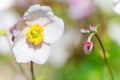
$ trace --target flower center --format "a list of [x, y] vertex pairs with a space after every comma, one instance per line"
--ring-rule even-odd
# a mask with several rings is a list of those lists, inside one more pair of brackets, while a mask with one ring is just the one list
[[38, 24], [32, 24], [34, 25], [30, 25], [30, 27], [26, 33], [27, 38], [29, 42], [34, 43], [32, 44], [36, 45], [40, 44], [43, 40], [44, 36], [43, 32], [44, 30], [42, 26]]

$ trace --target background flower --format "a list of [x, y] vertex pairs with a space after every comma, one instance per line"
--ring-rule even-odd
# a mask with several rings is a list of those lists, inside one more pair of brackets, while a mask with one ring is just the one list
[[120, 14], [120, 1], [118, 0], [113, 0], [113, 9], [116, 13]]
[[78, 46], [81, 40], [81, 36], [79, 30], [77, 29], [75, 29], [71, 27], [72, 28], [65, 28], [65, 30], [63, 35], [59, 41], [52, 45], [51, 46], [51, 51], [50, 56], [48, 61], [52, 64], [52, 66], [56, 68], [60, 68], [65, 65], [65, 64], [69, 58], [70, 56], [70, 54], [69, 53], [73, 51], [75, 47], [76, 48]]
[[69, 14], [71, 18], [75, 19], [88, 18], [86, 17], [90, 16], [91, 12], [92, 13], [94, 5], [93, 0], [69, 0], [69, 9], [68, 14]]
[[108, 31], [107, 29], [108, 34], [112, 40], [113, 40], [118, 44], [120, 45], [120, 37], [118, 37], [120, 34], [120, 23], [114, 20], [113, 20], [109, 23], [108, 27]]
[[3, 11], [10, 8], [12, 5], [13, 7], [14, 1], [15, 0], [3, 0], [5, 1], [1, 1], [0, 4], [0, 11]]
[[[5, 29], [7, 33], [7, 35], [10, 41], [11, 37], [11, 36], [9, 32], [10, 29], [17, 20], [19, 16], [19, 14], [13, 10], [9, 10], [9, 7], [10, 9], [13, 3], [13, 1], [10, 2], [10, 0], [6, 0], [2, 2], [0, 2], [1, 6], [0, 4], [0, 29]], [[10, 52], [10, 47], [8, 41], [5, 36], [0, 36], [0, 44], [3, 44], [1, 45], [0, 46], [0, 53], [5, 53], [5, 54]]]

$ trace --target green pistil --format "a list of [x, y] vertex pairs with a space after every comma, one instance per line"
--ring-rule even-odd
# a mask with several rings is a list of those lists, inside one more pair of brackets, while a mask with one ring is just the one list
[[37, 38], [39, 35], [39, 31], [38, 30], [35, 30], [31, 31], [31, 34], [33, 38]]

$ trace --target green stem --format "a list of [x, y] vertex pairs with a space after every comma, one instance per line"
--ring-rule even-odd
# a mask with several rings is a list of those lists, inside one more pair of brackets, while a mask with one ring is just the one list
[[103, 52], [105, 63], [107, 65], [108, 69], [109, 72], [112, 80], [114, 80], [113, 74], [110, 66], [109, 65], [105, 52], [104, 46], [103, 46], [102, 42], [97, 34], [95, 34], [95, 35], [97, 39], [98, 40]]
[[34, 71], [33, 62], [31, 60], [31, 70], [32, 80], [35, 80]]
[[92, 37], [96, 34], [95, 33], [91, 33], [88, 38], [88, 39], [86, 40], [90, 42]]

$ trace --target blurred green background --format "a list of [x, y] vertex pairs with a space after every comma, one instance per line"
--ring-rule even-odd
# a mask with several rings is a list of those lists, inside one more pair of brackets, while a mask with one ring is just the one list
[[[0, 1], [0, 29], [2, 31], [1, 29], [6, 29], [8, 33], [7, 32], [7, 37], [3, 35], [0, 36], [0, 80], [26, 80], [24, 76], [21, 72], [18, 66], [12, 53], [11, 54], [11, 49], [9, 43], [11, 43], [12, 45], [11, 39], [11, 35], [9, 32], [9, 30], [21, 16], [23, 16], [24, 12], [28, 9], [30, 5], [34, 4], [38, 4], [50, 6], [54, 12], [54, 14], [60, 17], [64, 20], [65, 28], [64, 33], [60, 40], [51, 46], [51, 52], [49, 58], [46, 63], [42, 65], [34, 64], [35, 75], [37, 80], [111, 80], [106, 66], [103, 57], [102, 53], [101, 48], [96, 38], [91, 39], [94, 43], [94, 48], [90, 55], [85, 55], [82, 45], [83, 41], [87, 40], [87, 35], [82, 35], [80, 32], [80, 28], [86, 26], [90, 27], [89, 26], [93, 24], [100, 24], [100, 28], [99, 29], [98, 34], [102, 41], [106, 51], [108, 60], [113, 72], [115, 80], [120, 80], [120, 61], [119, 63], [120, 57], [120, 15], [116, 14], [112, 9], [112, 0], [4, 0]], [[31, 75], [29, 69], [30, 71], [30, 65], [29, 63], [27, 64], [20, 64], [24, 70], [28, 77], [32, 76]]]

